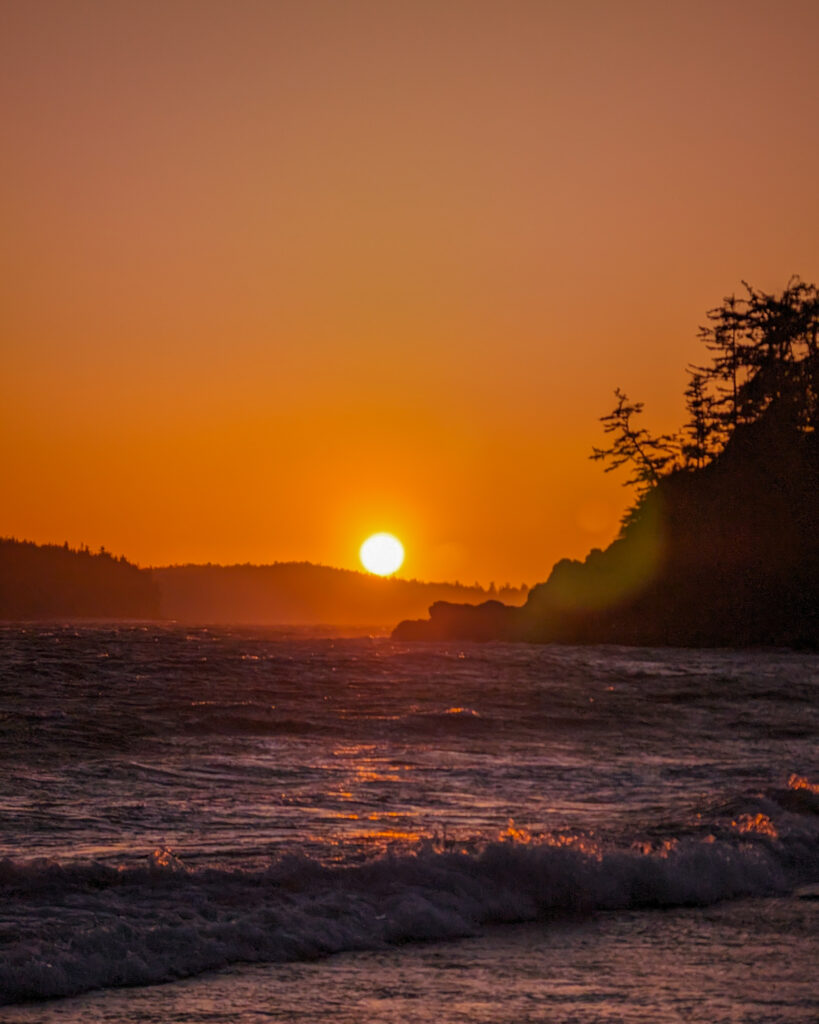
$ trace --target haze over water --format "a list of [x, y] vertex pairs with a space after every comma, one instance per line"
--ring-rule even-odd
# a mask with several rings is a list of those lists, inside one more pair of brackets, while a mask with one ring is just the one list
[[[817, 901], [805, 898], [819, 879], [818, 659], [798, 653], [425, 644], [408, 647], [380, 638], [337, 640], [268, 631], [112, 627], [3, 628], [1, 855], [0, 989], [5, 1001], [68, 995], [67, 1001], [6, 1009], [14, 1021], [206, 1020], [214, 1005], [231, 1006], [231, 1019], [309, 1020], [583, 1020], [808, 1021], [816, 1018]], [[168, 987], [155, 984], [192, 975], [199, 979]]]

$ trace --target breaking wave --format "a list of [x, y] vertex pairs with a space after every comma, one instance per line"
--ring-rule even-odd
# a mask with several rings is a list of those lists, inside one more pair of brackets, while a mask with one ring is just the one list
[[299, 960], [417, 940], [449, 939], [474, 934], [482, 924], [531, 921], [557, 914], [588, 914], [625, 909], [709, 904], [736, 897], [788, 892], [796, 885], [819, 879], [819, 793], [807, 780], [793, 777], [787, 787], [738, 803], [731, 813], [683, 837], [608, 846], [589, 835], [556, 833], [533, 838], [512, 827], [496, 840], [469, 848], [446, 849], [424, 840], [408, 851], [349, 866], [327, 865], [298, 854], [283, 856], [263, 871], [189, 868], [169, 850], [157, 850], [144, 866], [119, 868], [97, 862], [0, 861], [0, 891], [3, 907], [0, 922], [0, 1003], [71, 995], [101, 987], [149, 984], [179, 979], [235, 963]]

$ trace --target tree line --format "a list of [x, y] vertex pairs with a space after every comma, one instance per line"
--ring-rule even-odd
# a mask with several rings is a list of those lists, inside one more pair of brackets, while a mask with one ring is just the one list
[[11, 538], [0, 538], [0, 619], [40, 619], [57, 617], [136, 618], [159, 618], [159, 592], [150, 572], [130, 563], [124, 556], [116, 557], [102, 547], [93, 553], [86, 544], [75, 550], [67, 545], [43, 545]]

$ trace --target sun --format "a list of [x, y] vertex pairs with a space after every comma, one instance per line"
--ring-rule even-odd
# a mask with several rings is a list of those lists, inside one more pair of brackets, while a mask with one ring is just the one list
[[360, 560], [363, 565], [369, 572], [382, 576], [390, 575], [399, 569], [404, 560], [404, 549], [402, 543], [392, 534], [382, 532], [370, 536], [361, 546], [359, 554]]

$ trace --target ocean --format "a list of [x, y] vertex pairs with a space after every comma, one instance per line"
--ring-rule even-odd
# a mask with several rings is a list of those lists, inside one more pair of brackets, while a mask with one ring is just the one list
[[0, 627], [0, 1020], [16, 1022], [357, 1022], [816, 1022], [819, 1018], [819, 655], [799, 652], [464, 644], [400, 644], [382, 636], [337, 637], [291, 631], [140, 625]]

